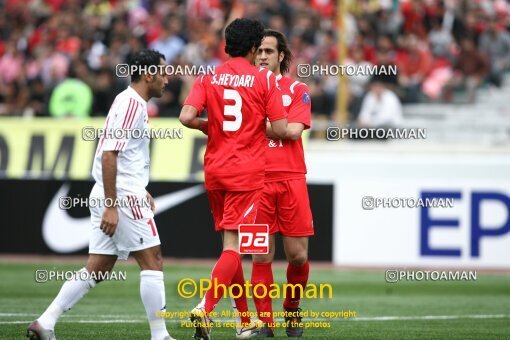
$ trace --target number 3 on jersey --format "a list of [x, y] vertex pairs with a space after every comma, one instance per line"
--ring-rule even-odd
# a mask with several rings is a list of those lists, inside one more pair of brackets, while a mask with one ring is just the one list
[[241, 113], [242, 105], [242, 98], [238, 92], [238, 91], [230, 89], [224, 89], [224, 100], [231, 100], [235, 101], [233, 105], [224, 105], [224, 116], [234, 116], [235, 120], [231, 121], [223, 120], [223, 130], [232, 132], [236, 131], [240, 128], [242, 121], [242, 111]]

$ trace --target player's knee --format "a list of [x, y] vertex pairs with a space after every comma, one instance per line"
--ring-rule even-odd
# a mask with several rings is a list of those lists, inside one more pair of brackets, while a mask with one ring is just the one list
[[141, 269], [144, 270], [149, 270], [162, 271], [163, 269], [163, 259], [161, 253], [157, 253], [152, 256], [149, 261], [148, 261], [142, 265], [141, 264]]
[[157, 255], [155, 259], [155, 263], [154, 263], [156, 268], [155, 270], [163, 271], [163, 259], [161, 253]]
[[308, 259], [306, 251], [299, 251], [301, 252], [291, 253], [293, 254], [288, 254], [288, 262], [292, 265], [297, 266], [301, 266], [305, 264]]

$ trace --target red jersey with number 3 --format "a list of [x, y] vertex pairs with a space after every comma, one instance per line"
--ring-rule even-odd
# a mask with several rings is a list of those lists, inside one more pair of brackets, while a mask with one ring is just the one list
[[[302, 139], [300, 137], [297, 141], [273, 139], [268, 138], [266, 149], [267, 162], [266, 167], [266, 181], [276, 181], [299, 178], [303, 178], [306, 173], [306, 169]], [[307, 85], [284, 76], [278, 75], [277, 80], [281, 90], [283, 104], [288, 114], [288, 123], [302, 123], [305, 129], [309, 129], [311, 124], [311, 102]]]
[[287, 114], [283, 106], [281, 93], [275, 76], [271, 71], [253, 66], [244, 58], [238, 57], [231, 59], [215, 69], [215, 74], [201, 76], [196, 80], [190, 93], [185, 101], [184, 105], [193, 105], [200, 113], [206, 108], [208, 117], [208, 139], [204, 162], [205, 174], [205, 183], [207, 190], [248, 191], [259, 189], [263, 187], [266, 164], [265, 154], [266, 134], [266, 116], [271, 121], [286, 118]]

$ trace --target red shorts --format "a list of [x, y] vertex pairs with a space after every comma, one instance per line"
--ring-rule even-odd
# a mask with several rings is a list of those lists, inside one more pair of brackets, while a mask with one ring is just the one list
[[207, 192], [211, 209], [215, 224], [215, 231], [228, 230], [238, 230], [240, 224], [254, 224], [258, 209], [260, 195], [262, 190], [258, 188], [258, 190], [240, 192], [236, 191], [214, 190], [208, 190]]
[[314, 235], [313, 220], [309, 200], [306, 182], [306, 178], [294, 179], [270, 182], [265, 183], [260, 200], [256, 221], [257, 224], [269, 224], [269, 234], [279, 233], [285, 236], [301, 237]]

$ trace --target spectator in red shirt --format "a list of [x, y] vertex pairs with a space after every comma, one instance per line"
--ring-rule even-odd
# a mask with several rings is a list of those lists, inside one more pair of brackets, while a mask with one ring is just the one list
[[421, 86], [424, 79], [429, 70], [432, 58], [429, 51], [421, 47], [415, 34], [409, 34], [405, 37], [404, 44], [405, 50], [399, 57], [397, 60], [397, 64], [399, 73], [399, 83], [405, 92], [404, 102], [413, 103], [418, 102]]
[[426, 37], [426, 31], [424, 23], [424, 19], [426, 14], [426, 8], [425, 4], [423, 0], [415, 0], [411, 1], [405, 2], [401, 4], [401, 11], [404, 18], [404, 26], [403, 28], [405, 33], [412, 33], [422, 37]]

